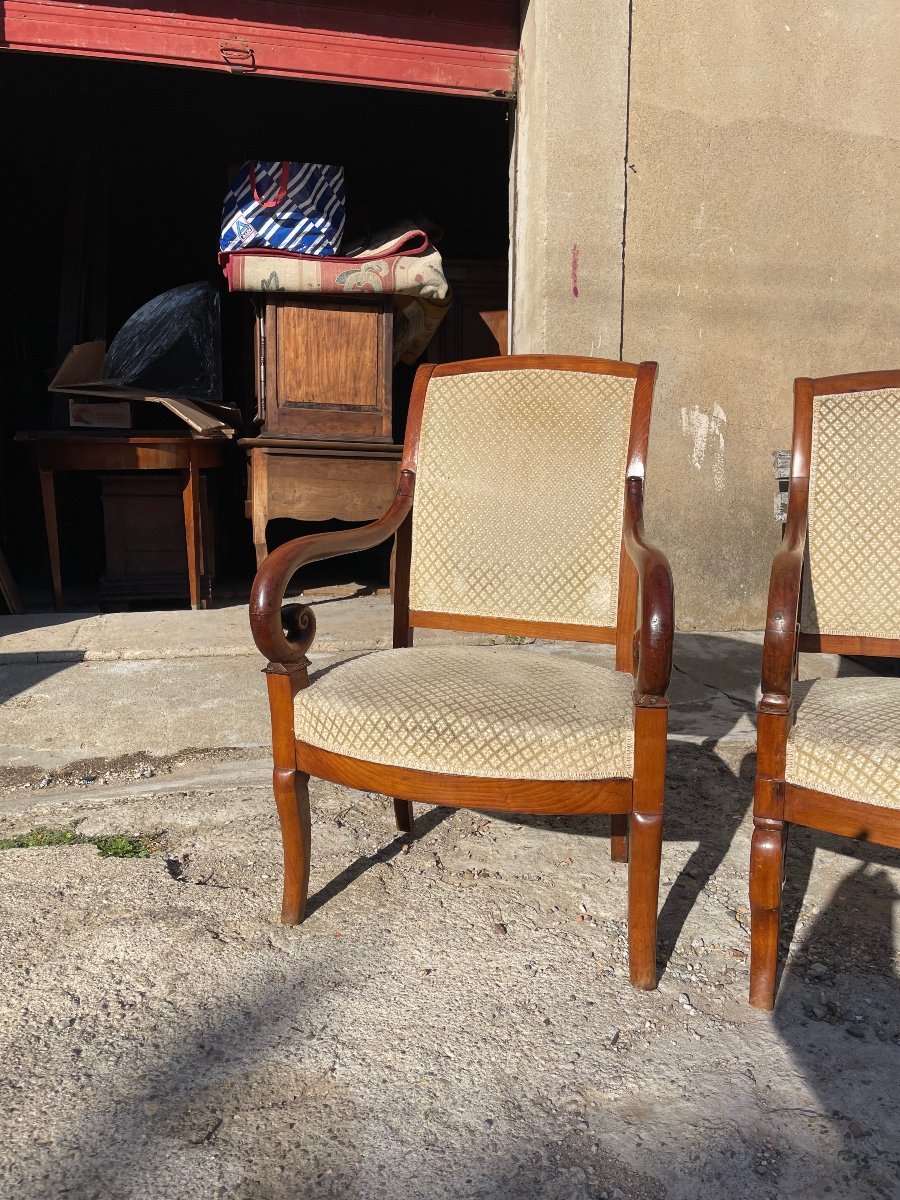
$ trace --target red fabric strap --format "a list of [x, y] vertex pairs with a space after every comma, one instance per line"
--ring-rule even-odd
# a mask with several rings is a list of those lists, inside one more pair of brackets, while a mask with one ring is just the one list
[[274, 199], [267, 201], [263, 201], [258, 194], [256, 180], [255, 165], [251, 163], [249, 169], [249, 176], [254, 200], [264, 208], [271, 208], [276, 207], [283, 201], [287, 194], [290, 172], [290, 161], [283, 161], [279, 191]]

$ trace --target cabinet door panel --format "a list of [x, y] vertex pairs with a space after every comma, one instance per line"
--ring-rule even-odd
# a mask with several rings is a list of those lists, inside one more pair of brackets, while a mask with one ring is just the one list
[[341, 301], [279, 296], [267, 302], [265, 321], [266, 351], [266, 431], [315, 437], [341, 437], [380, 438], [390, 434], [391, 307], [384, 299]]

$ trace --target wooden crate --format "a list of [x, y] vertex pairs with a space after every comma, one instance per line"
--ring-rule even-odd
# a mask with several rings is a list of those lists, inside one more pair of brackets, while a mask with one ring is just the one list
[[260, 369], [258, 388], [264, 434], [297, 438], [390, 441], [392, 430], [391, 382], [393, 313], [391, 299], [367, 294], [352, 297], [320, 297], [283, 293], [266, 293], [263, 297], [259, 353]]

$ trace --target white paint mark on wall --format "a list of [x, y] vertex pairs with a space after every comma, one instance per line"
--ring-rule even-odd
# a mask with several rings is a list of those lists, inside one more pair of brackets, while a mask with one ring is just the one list
[[681, 410], [683, 435], [691, 441], [690, 459], [692, 468], [698, 471], [702, 468], [708, 453], [712, 448], [714, 486], [719, 493], [725, 488], [725, 428], [727, 417], [722, 408], [716, 403], [711, 413], [704, 412], [696, 405], [689, 408], [683, 406]]

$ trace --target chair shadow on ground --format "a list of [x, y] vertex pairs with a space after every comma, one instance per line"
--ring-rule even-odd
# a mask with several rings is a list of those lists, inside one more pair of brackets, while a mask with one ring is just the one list
[[363, 875], [375, 866], [391, 861], [410, 847], [414, 839], [424, 837], [454, 813], [454, 809], [435, 806], [416, 818], [413, 834], [399, 834], [387, 845], [370, 855], [361, 856], [341, 871], [309, 898], [306, 908], [306, 917], [312, 915], [351, 886]]

